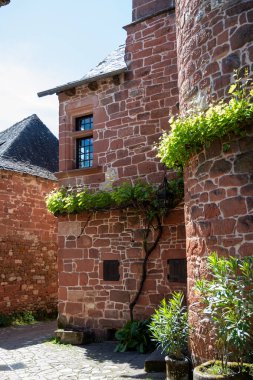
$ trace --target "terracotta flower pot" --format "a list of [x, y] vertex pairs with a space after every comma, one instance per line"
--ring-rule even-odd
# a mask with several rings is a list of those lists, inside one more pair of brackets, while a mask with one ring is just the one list
[[193, 380], [252, 380], [253, 376], [253, 365], [245, 363], [243, 366], [243, 371], [239, 373], [239, 371], [238, 364], [232, 362], [228, 363], [229, 368], [233, 369], [234, 373], [230, 375], [218, 375], [210, 374], [206, 373], [206, 370], [210, 367], [216, 362], [214, 360], [205, 363], [195, 368], [193, 374]]
[[189, 378], [189, 363], [187, 357], [182, 360], [175, 360], [168, 356], [165, 357], [166, 369], [166, 380], [188, 380]]

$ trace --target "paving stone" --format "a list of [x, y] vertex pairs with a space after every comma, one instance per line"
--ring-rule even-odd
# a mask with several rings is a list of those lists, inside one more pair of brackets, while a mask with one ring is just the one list
[[115, 343], [113, 342], [94, 343], [83, 346], [78, 346], [58, 345], [45, 341], [52, 336], [56, 327], [54, 322], [41, 323], [31, 326], [14, 327], [0, 329], [0, 380], [96, 380], [100, 379], [107, 380], [164, 380], [164, 373], [148, 374], [144, 371], [144, 362], [148, 355], [139, 354], [134, 352], [120, 353], [114, 353]]

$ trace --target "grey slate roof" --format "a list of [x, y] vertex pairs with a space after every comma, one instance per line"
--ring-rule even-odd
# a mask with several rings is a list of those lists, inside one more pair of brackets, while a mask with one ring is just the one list
[[30, 174], [41, 177], [51, 179], [56, 179], [53, 173], [58, 171], [58, 140], [36, 115], [34, 114], [0, 133], [0, 169], [10, 170]]
[[111, 76], [116, 75], [125, 71], [127, 71], [127, 66], [124, 59], [125, 51], [125, 44], [121, 45], [115, 50], [111, 53], [101, 62], [93, 69], [92, 69], [85, 75], [81, 79], [61, 85], [51, 89], [40, 92], [38, 94], [39, 97], [49, 95], [73, 88], [80, 85], [87, 83], [92, 82], [99, 79]]
[[3, 6], [4, 6], [10, 3], [10, 0], [0, 0], [0, 7]]

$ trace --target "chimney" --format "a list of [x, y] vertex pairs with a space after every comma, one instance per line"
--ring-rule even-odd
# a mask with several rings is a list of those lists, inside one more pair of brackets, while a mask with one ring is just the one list
[[133, 0], [132, 3], [132, 22], [135, 22], [141, 19], [147, 18], [160, 13], [161, 12], [174, 9], [175, 7], [175, 0]]

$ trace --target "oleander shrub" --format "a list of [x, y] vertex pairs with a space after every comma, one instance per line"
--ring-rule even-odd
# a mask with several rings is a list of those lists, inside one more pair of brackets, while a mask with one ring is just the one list
[[189, 329], [188, 322], [188, 313], [186, 307], [184, 304], [184, 294], [180, 291], [178, 292], [173, 292], [169, 300], [163, 299], [160, 305], [151, 317], [151, 322], [149, 327], [152, 337], [152, 339], [156, 344], [166, 355], [179, 360], [185, 357], [187, 349]]
[[[253, 315], [253, 291], [252, 287], [253, 279], [253, 256], [246, 257], [242, 258], [238, 257], [219, 257], [215, 251], [208, 258], [208, 278], [197, 279], [195, 287], [196, 291], [199, 294], [200, 300], [201, 313], [209, 320], [215, 334], [215, 341], [217, 357], [220, 361], [219, 370], [221, 374], [227, 374], [229, 370], [228, 362], [230, 358], [237, 360], [239, 369], [243, 370], [243, 364], [252, 348], [253, 339], [252, 332], [253, 325], [252, 321]], [[217, 370], [217, 363], [215, 370]]]

